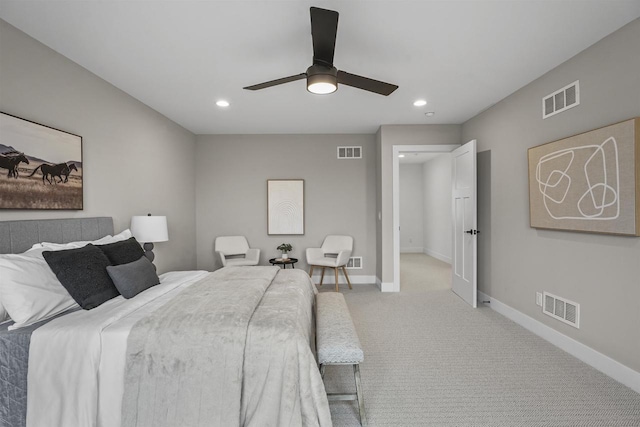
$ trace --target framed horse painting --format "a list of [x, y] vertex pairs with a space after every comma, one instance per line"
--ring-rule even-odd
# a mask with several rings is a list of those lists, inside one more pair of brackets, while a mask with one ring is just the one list
[[82, 138], [83, 137], [0, 112], [0, 209], [83, 210], [83, 183]]

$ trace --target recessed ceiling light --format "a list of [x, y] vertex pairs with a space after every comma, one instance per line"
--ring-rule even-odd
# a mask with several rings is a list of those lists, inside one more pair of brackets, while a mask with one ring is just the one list
[[230, 105], [228, 101], [224, 100], [220, 100], [216, 102], [216, 105], [220, 107], [228, 107]]
[[435, 112], [429, 112], [425, 113], [425, 116], [430, 117], [434, 116]]
[[427, 105], [427, 101], [425, 100], [416, 100], [413, 104], [414, 106], [419, 107]]
[[403, 154], [399, 154], [399, 156], [397, 157], [402, 158], [406, 156]]

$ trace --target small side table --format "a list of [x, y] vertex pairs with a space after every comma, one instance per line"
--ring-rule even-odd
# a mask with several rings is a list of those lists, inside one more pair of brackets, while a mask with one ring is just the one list
[[295, 263], [299, 261], [298, 260], [297, 258], [289, 258], [285, 259], [279, 258], [273, 258], [268, 261], [273, 265], [279, 265], [286, 269], [287, 264], [292, 266], [292, 268], [295, 268]]

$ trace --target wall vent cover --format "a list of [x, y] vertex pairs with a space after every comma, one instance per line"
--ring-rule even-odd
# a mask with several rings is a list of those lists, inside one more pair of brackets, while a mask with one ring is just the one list
[[543, 313], [557, 319], [574, 327], [579, 328], [580, 312], [580, 305], [574, 302], [547, 292], [543, 292]]
[[580, 104], [580, 100], [579, 81], [575, 81], [567, 86], [547, 96], [542, 99], [542, 107], [543, 119], [545, 119], [559, 113], [574, 107]]
[[337, 159], [362, 159], [362, 146], [337, 146]]
[[351, 257], [348, 262], [346, 266], [347, 269], [362, 269], [362, 257]]

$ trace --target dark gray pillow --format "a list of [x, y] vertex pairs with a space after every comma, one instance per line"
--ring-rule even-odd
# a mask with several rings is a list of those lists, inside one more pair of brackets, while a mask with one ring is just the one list
[[144, 255], [144, 251], [134, 236], [126, 240], [103, 245], [97, 245], [97, 247], [101, 249], [107, 257], [112, 265], [118, 265], [130, 263], [137, 260]]
[[121, 295], [128, 299], [147, 289], [160, 283], [159, 278], [152, 263], [144, 256], [136, 261], [130, 263], [106, 267], [106, 270]]
[[62, 284], [72, 297], [84, 310], [92, 309], [119, 295], [118, 291], [106, 271], [106, 267], [110, 265], [109, 260], [102, 251], [92, 244], [88, 244], [84, 248], [56, 251], [43, 251], [43, 257]]

